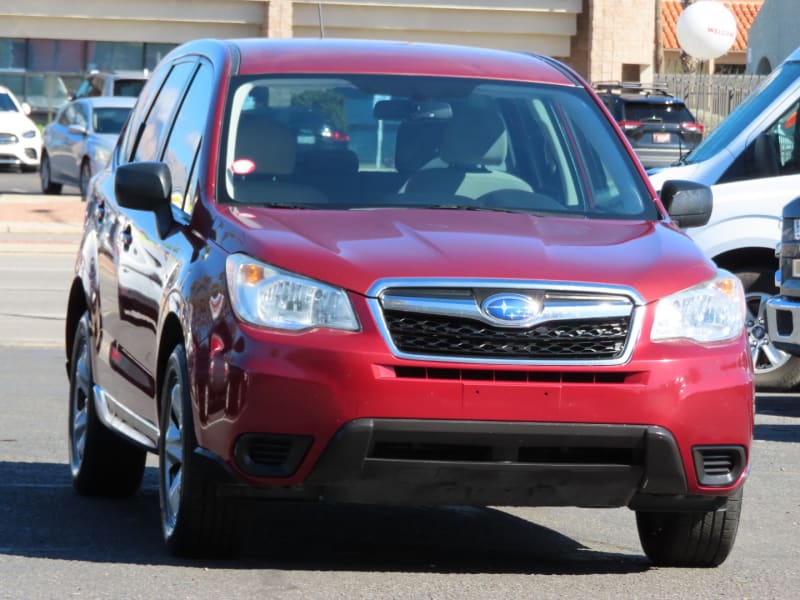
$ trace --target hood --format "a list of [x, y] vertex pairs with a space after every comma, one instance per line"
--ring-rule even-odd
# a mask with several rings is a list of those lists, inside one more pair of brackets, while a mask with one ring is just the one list
[[36, 130], [38, 136], [38, 130], [34, 122], [21, 112], [13, 111], [0, 111], [0, 131], [20, 135], [24, 132], [32, 130]]
[[219, 243], [229, 252], [243, 252], [281, 268], [364, 294], [380, 278], [463, 278], [529, 280], [620, 285], [633, 288], [648, 302], [712, 277], [715, 270], [691, 240], [673, 226], [658, 222], [542, 217], [513, 213], [412, 209], [389, 209], [362, 211], [293, 210], [222, 206], [213, 227]]
[[703, 163], [696, 163], [651, 169], [647, 171], [648, 176], [652, 185], [655, 190], [660, 192], [664, 182], [671, 180], [680, 180], [699, 181], [698, 176], [699, 167]]

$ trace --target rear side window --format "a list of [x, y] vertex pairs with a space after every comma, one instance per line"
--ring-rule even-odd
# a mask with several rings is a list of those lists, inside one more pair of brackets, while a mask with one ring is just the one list
[[128, 163], [131, 159], [131, 153], [133, 148], [136, 143], [149, 107], [153, 98], [157, 96], [166, 77], [171, 71], [170, 67], [165, 66], [156, 70], [147, 81], [140, 94], [139, 100], [134, 108], [128, 125], [119, 144], [119, 152], [117, 160], [121, 163]]
[[133, 79], [118, 79], [113, 82], [113, 95], [117, 96], [134, 97], [138, 96], [144, 86], [145, 80]]
[[134, 152], [133, 161], [148, 161], [157, 160], [159, 156], [159, 151], [162, 146], [167, 126], [173, 113], [181, 98], [188, 79], [192, 74], [195, 66], [195, 62], [184, 62], [175, 65], [167, 78], [150, 110], [146, 120], [142, 127]]

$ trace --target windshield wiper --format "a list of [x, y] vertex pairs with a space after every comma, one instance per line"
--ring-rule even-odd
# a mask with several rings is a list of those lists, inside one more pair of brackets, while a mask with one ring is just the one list
[[306, 204], [293, 203], [283, 202], [268, 202], [264, 203], [259, 203], [255, 205], [258, 206], [270, 208], [291, 209], [310, 209], [315, 207], [314, 205]]

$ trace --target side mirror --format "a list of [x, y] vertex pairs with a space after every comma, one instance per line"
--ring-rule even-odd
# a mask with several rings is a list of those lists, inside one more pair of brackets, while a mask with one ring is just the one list
[[32, 109], [31, 105], [27, 102], [22, 102], [21, 105], [22, 111], [26, 116], [30, 116], [31, 112], [32, 114]]
[[165, 163], [159, 162], [138, 162], [119, 166], [116, 171], [114, 185], [115, 196], [118, 204], [124, 208], [153, 212], [156, 218], [158, 233], [162, 239], [166, 237], [173, 225], [171, 202], [172, 183], [169, 169]]
[[667, 211], [680, 228], [699, 227], [708, 223], [712, 212], [713, 202], [713, 195], [709, 186], [690, 181], [672, 180], [664, 183], [661, 192], [661, 201]]

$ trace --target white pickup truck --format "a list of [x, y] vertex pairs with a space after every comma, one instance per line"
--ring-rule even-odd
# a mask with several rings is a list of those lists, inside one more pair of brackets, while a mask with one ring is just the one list
[[714, 199], [712, 216], [707, 225], [687, 231], [704, 252], [720, 266], [737, 274], [744, 283], [748, 300], [748, 331], [759, 389], [781, 391], [800, 386], [800, 358], [776, 348], [770, 339], [765, 312], [766, 300], [777, 292], [773, 276], [778, 266], [775, 249], [781, 238], [780, 220], [783, 206], [800, 194], [800, 129], [796, 126], [800, 104], [800, 47], [759, 85], [705, 140], [675, 166], [650, 171], [650, 179], [658, 191], [666, 180], [690, 180], [711, 186]]

